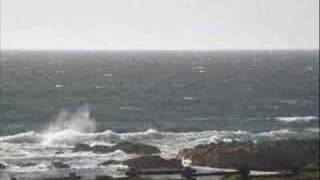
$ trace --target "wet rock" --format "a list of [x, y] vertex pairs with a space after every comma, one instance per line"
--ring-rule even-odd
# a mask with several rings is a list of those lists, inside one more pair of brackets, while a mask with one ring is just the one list
[[149, 145], [138, 143], [136, 143], [128, 141], [123, 141], [121, 142], [120, 142], [114, 146], [115, 149], [119, 149], [123, 151], [128, 154], [142, 154], [147, 155], [156, 154], [160, 153], [160, 150], [156, 147]]
[[130, 177], [118, 178], [114, 178], [107, 176], [98, 176], [94, 179], [97, 180], [152, 180], [149, 178], [135, 177]]
[[97, 180], [112, 180], [115, 179], [109, 176], [98, 176], [94, 179]]
[[2, 169], [6, 169], [7, 166], [5, 164], [0, 162], [0, 171]]
[[91, 148], [88, 144], [79, 143], [81, 144], [77, 144], [73, 149], [73, 152], [86, 151], [91, 151], [92, 150], [92, 146]]
[[116, 150], [121, 150], [128, 154], [142, 154], [147, 155], [156, 154], [160, 153], [160, 150], [156, 147], [149, 145], [138, 143], [127, 141], [124, 141], [120, 142], [114, 146], [99, 145], [91, 146], [87, 145], [89, 144], [79, 144], [75, 146], [73, 150], [74, 152], [85, 151], [90, 151], [96, 153], [108, 153], [112, 152]]
[[107, 160], [109, 161], [105, 161], [99, 164], [99, 166], [107, 166], [113, 164], [120, 164], [121, 162], [120, 161], [112, 160]]
[[245, 144], [239, 143], [230, 143], [226, 144], [222, 143], [216, 144], [200, 145], [194, 148], [181, 150], [177, 157], [178, 159], [185, 158], [191, 159], [193, 165], [217, 167], [220, 168], [238, 168], [245, 165], [248, 165], [250, 169], [257, 170], [290, 170], [296, 168], [300, 168], [315, 161], [319, 156], [319, 140], [281, 140], [283, 141], [265, 142], [257, 144], [253, 144], [249, 143]]
[[23, 161], [22, 163], [18, 163], [17, 166], [24, 167], [28, 167], [37, 165], [35, 164], [37, 163], [30, 162], [26, 162], [24, 163]]
[[110, 146], [100, 145], [91, 146], [87, 144], [78, 144], [73, 148], [73, 152], [88, 151], [90, 151], [96, 153], [109, 153], [115, 150], [114, 149], [114, 148]]
[[109, 153], [114, 151], [114, 148], [110, 146], [98, 145], [94, 145], [96, 146], [91, 147], [91, 151], [95, 153]]
[[52, 166], [53, 168], [62, 169], [66, 169], [71, 167], [67, 164], [60, 162], [52, 162]]
[[130, 168], [141, 169], [169, 169], [182, 168], [181, 163], [180, 161], [176, 159], [172, 159], [168, 160], [164, 159], [159, 156], [142, 156], [142, 157], [131, 159], [124, 161], [123, 164], [129, 166]]
[[61, 150], [60, 150], [56, 152], [55, 151], [55, 155], [63, 154], [65, 153]]

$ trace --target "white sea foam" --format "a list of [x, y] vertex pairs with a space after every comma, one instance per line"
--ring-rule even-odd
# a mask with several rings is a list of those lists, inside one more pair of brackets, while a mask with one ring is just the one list
[[258, 133], [253, 133], [246, 131], [216, 131], [216, 130], [196, 132], [162, 132], [152, 129], [140, 132], [122, 133], [117, 133], [110, 130], [102, 132], [90, 133], [86, 133], [68, 129], [49, 133], [40, 133], [30, 132], [9, 136], [0, 137], [0, 143], [18, 144], [19, 147], [23, 141], [23, 143], [32, 143], [28, 146], [23, 147], [29, 147], [36, 146], [40, 148], [50, 147], [53, 148], [69, 148], [78, 143], [86, 143], [93, 146], [96, 145], [112, 145], [122, 140], [126, 140], [149, 144], [157, 146], [165, 153], [175, 154], [178, 151], [183, 148], [192, 147], [201, 144], [225, 142], [229, 143], [232, 142], [242, 142], [253, 141], [261, 139], [266, 140], [271, 140], [281, 138], [299, 137], [303, 133], [313, 133], [317, 131], [313, 130], [308, 130], [301, 132], [295, 131], [288, 129], [283, 129]]
[[[31, 131], [14, 135], [0, 137], [0, 160], [5, 162], [10, 166], [9, 170], [16, 171], [38, 171], [40, 172], [45, 171], [52, 161], [59, 160], [68, 164], [74, 169], [91, 169], [97, 168], [97, 165], [107, 160], [115, 160], [120, 161], [136, 157], [134, 154], [127, 154], [120, 150], [105, 154], [98, 154], [91, 152], [73, 152], [72, 149], [75, 144], [84, 143], [91, 145], [104, 145], [111, 146], [122, 140], [127, 140], [152, 145], [158, 147], [161, 151], [161, 156], [165, 158], [170, 158], [175, 157], [180, 150], [186, 148], [190, 148], [200, 144], [204, 144], [224, 142], [226, 143], [237, 142], [260, 141], [293, 138], [301, 138], [301, 134], [314, 135], [318, 136], [319, 132], [309, 128], [302, 131], [294, 131], [290, 129], [282, 129], [271, 131], [256, 133], [245, 131], [222, 131], [212, 130], [197, 132], [163, 132], [152, 129], [145, 131], [137, 132], [119, 133], [108, 130], [101, 132], [95, 132], [96, 121], [90, 115], [89, 106], [84, 106], [73, 112], [63, 111], [59, 114], [54, 122], [50, 124], [48, 128], [41, 132], [35, 132]], [[36, 165], [25, 168], [17, 166], [17, 163], [27, 161], [36, 161]], [[115, 172], [118, 167], [112, 165], [105, 168], [108, 172]], [[313, 120], [317, 118], [312, 116], [301, 118], [305, 121]], [[292, 118], [288, 120], [292, 122]], [[298, 119], [295, 116], [294, 120]]]
[[55, 87], [58, 88], [62, 88], [65, 87], [61, 84], [56, 84]]
[[308, 122], [320, 119], [316, 116], [294, 116], [292, 117], [276, 117], [275, 119], [279, 121], [287, 123], [298, 122]]
[[30, 131], [28, 132], [15, 134], [15, 135], [6, 136], [0, 137], [0, 142], [4, 142], [19, 143], [36, 143], [41, 141], [41, 135], [38, 133], [32, 132], [34, 131]]
[[190, 96], [186, 96], [182, 98], [185, 100], [193, 100], [194, 98]]
[[94, 132], [96, 127], [96, 124], [95, 119], [91, 118], [90, 113], [89, 106], [87, 105], [83, 105], [85, 106], [80, 107], [77, 111], [73, 112], [64, 111], [60, 112], [54, 123], [51, 123], [47, 131], [50, 132], [55, 132], [63, 130], [72, 130], [80, 132]]
[[84, 105], [75, 112], [62, 111], [57, 117], [54, 123], [51, 123], [48, 129], [43, 132], [42, 137], [42, 144], [46, 145], [59, 144], [73, 144], [78, 143], [85, 140], [88, 140], [87, 135], [84, 135], [84, 133], [91, 133], [95, 132], [96, 127], [96, 123], [95, 119], [91, 118], [89, 109], [89, 105]]
[[[161, 156], [165, 158], [170, 158], [175, 157], [180, 150], [186, 148], [190, 148], [200, 144], [204, 144], [224, 142], [226, 143], [237, 142], [242, 142], [262, 140], [271, 140], [294, 137], [299, 137], [300, 132], [293, 131], [289, 129], [285, 129], [260, 133], [255, 133], [244, 131], [214, 131], [216, 130], [197, 132], [162, 132], [152, 129], [140, 132], [118, 133], [109, 130], [102, 132], [82, 132], [68, 129], [49, 133], [39, 133], [31, 132], [5, 137], [0, 137], [0, 159], [9, 165], [9, 171], [26, 172], [31, 172], [36, 171], [41, 172], [46, 171], [52, 161], [62, 161], [71, 166], [72, 169], [94, 169], [98, 168], [98, 164], [108, 160], [114, 160], [121, 161], [135, 157], [137, 156], [133, 154], [127, 154], [120, 150], [105, 154], [98, 154], [91, 152], [72, 152], [72, 145], [79, 143], [86, 143], [92, 145], [112, 145], [122, 140], [128, 140], [152, 145], [158, 147], [161, 151]], [[36, 162], [36, 165], [28, 167], [18, 167], [16, 162], [26, 162]], [[119, 167], [113, 165], [104, 167], [107, 174], [116, 172]], [[28, 140], [29, 144], [21, 145], [21, 136]], [[315, 133], [307, 130], [303, 133]], [[55, 154], [60, 150], [64, 153]], [[53, 136], [48, 138], [48, 135]]]
[[288, 129], [282, 129], [280, 130], [271, 131], [267, 132], [260, 133], [257, 135], [264, 137], [273, 137], [275, 138], [279, 137], [283, 137], [287, 138], [293, 135], [297, 135], [300, 133], [293, 131], [292, 131]]
[[106, 87], [101, 85], [96, 85], [95, 88], [98, 89], [104, 89]]
[[41, 162], [37, 163], [33, 164], [35, 165], [23, 166], [24, 167], [16, 165], [9, 166], [9, 171], [20, 172], [34, 172], [45, 171], [49, 170], [49, 163], [47, 162]]

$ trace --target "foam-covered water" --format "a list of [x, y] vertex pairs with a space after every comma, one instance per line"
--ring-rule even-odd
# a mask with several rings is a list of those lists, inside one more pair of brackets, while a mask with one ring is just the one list
[[276, 117], [277, 120], [288, 123], [297, 122], [306, 122], [315, 121], [319, 119], [317, 116], [305, 116], [303, 117], [299, 116], [296, 116], [292, 117]]
[[[95, 132], [95, 121], [90, 115], [89, 106], [83, 106], [73, 113], [63, 111], [54, 122], [50, 124], [48, 128], [40, 132], [30, 131], [7, 136], [0, 137], [0, 161], [8, 167], [5, 171], [15, 174], [23, 173], [38, 172], [44, 173], [53, 170], [50, 166], [52, 162], [61, 161], [69, 165], [72, 170], [79, 170], [100, 169], [99, 164], [107, 160], [113, 160], [122, 161], [137, 156], [134, 154], [127, 154], [120, 150], [105, 154], [89, 152], [73, 152], [72, 149], [77, 143], [85, 143], [92, 146], [97, 145], [102, 145], [111, 146], [122, 140], [127, 140], [157, 146], [161, 151], [161, 156], [165, 158], [174, 158], [181, 149], [193, 147], [200, 144], [216, 143], [221, 142], [229, 143], [234, 141], [241, 142], [247, 142], [270, 141], [277, 139], [283, 139], [294, 138], [298, 139], [317, 138], [319, 132], [308, 129], [301, 131], [295, 131], [287, 129], [265, 132], [256, 133], [245, 131], [218, 131], [214, 130], [195, 132], [163, 132], [152, 129], [146, 131], [140, 132], [117, 133], [110, 130], [99, 132]], [[125, 168], [112, 165], [104, 169], [104, 173], [112, 175], [121, 175], [121, 173], [114, 173], [120, 168]], [[30, 165], [22, 165], [28, 163]]]

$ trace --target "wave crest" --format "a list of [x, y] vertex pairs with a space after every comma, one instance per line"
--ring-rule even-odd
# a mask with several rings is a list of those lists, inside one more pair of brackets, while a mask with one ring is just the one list
[[319, 117], [315, 116], [294, 116], [292, 117], [276, 117], [275, 119], [279, 121], [287, 123], [298, 122], [307, 122], [314, 121], [319, 119]]
[[91, 132], [95, 132], [96, 128], [96, 120], [91, 117], [89, 107], [88, 105], [84, 105], [75, 111], [76, 112], [61, 111], [57, 117], [55, 122], [49, 125], [49, 129], [48, 127], [47, 132], [55, 132], [65, 130], [71, 130], [79, 132], [83, 132], [87, 133]]

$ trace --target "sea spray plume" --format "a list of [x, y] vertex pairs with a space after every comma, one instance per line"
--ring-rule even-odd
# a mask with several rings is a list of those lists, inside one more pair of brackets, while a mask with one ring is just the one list
[[96, 123], [95, 119], [91, 118], [90, 114], [89, 105], [84, 105], [74, 112], [62, 111], [57, 117], [54, 123], [50, 124], [48, 129], [44, 132], [42, 144], [47, 145], [52, 145], [70, 144], [74, 144], [86, 139], [85, 133], [91, 133], [95, 132], [96, 127]]
[[95, 119], [91, 118], [90, 114], [89, 105], [85, 105], [81, 107], [77, 109], [78, 110], [74, 112], [70, 112], [63, 110], [62, 113], [61, 111], [57, 117], [55, 122], [50, 124], [48, 129], [47, 132], [55, 132], [65, 130], [73, 130], [77, 132], [88, 133], [90, 133], [95, 132], [96, 128], [96, 123]]

